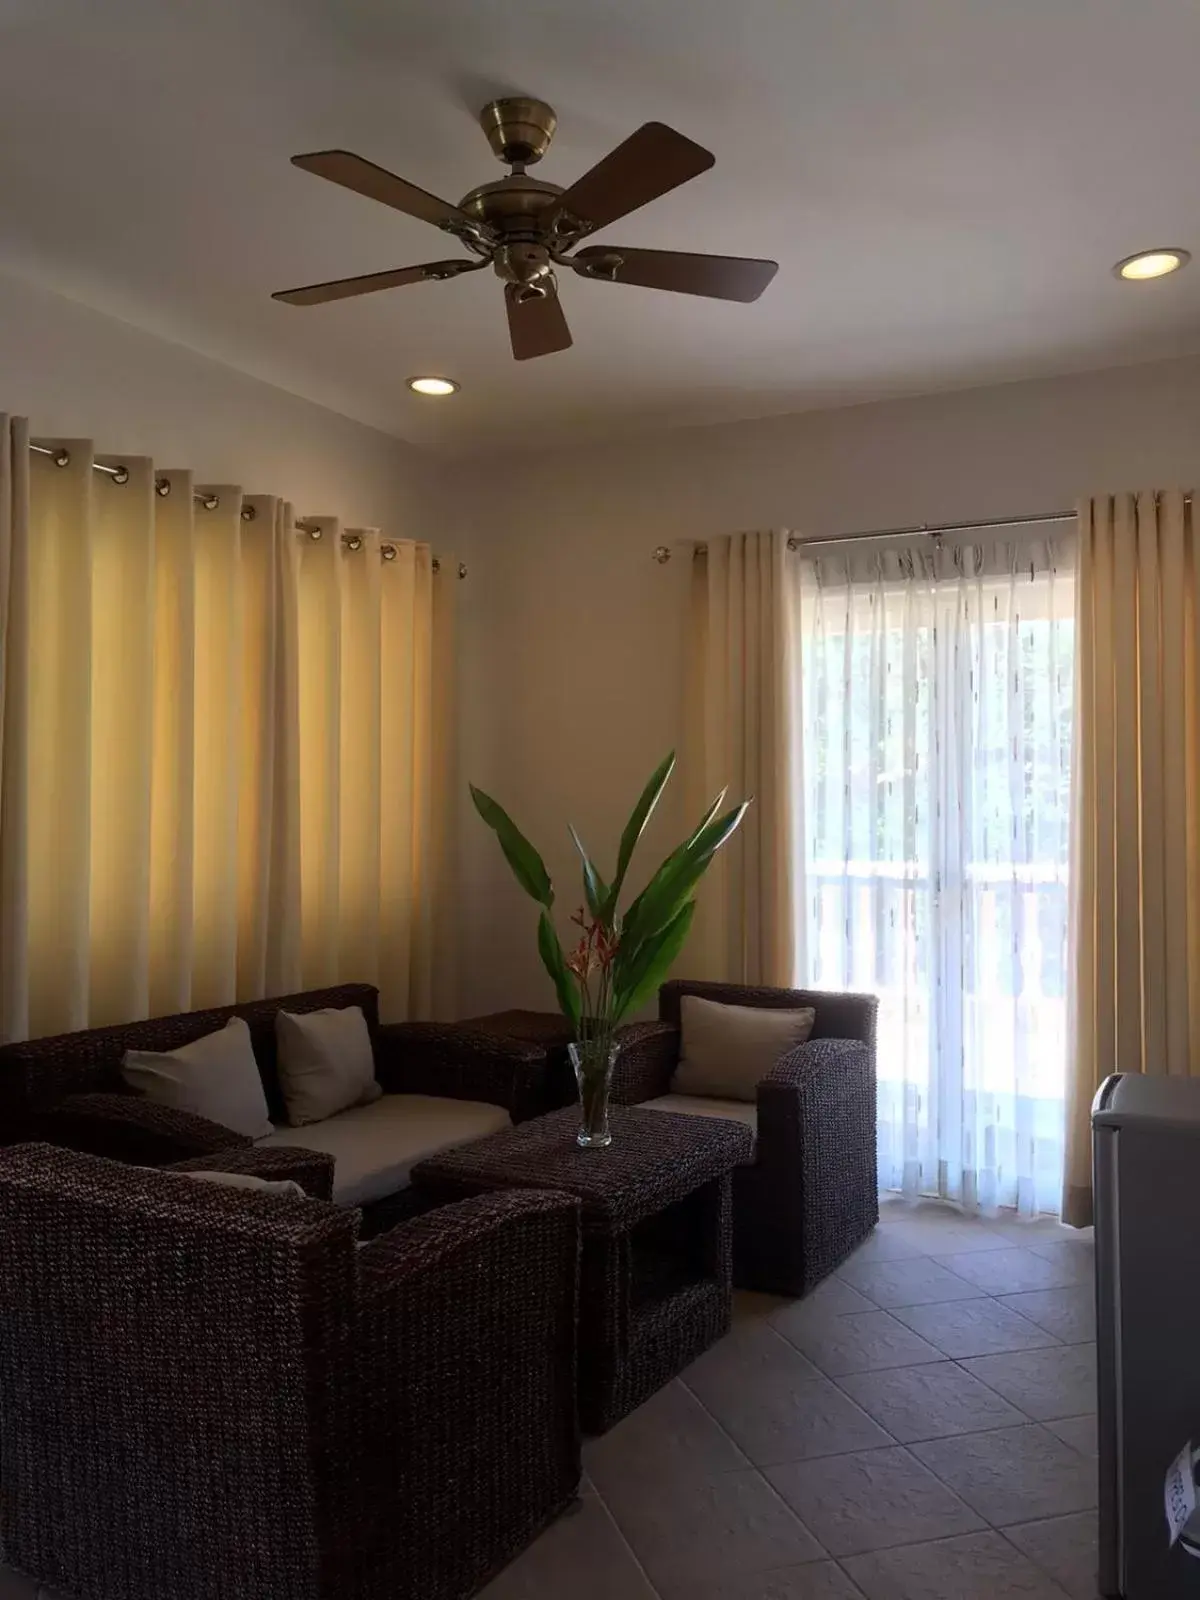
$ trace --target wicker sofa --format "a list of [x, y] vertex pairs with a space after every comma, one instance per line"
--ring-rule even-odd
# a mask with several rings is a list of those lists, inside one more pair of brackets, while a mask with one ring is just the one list
[[[494, 1131], [537, 1110], [543, 1057], [534, 1047], [436, 1023], [379, 1024], [377, 989], [364, 983], [347, 985], [0, 1046], [0, 1145], [34, 1139], [142, 1165], [156, 1166], [251, 1144], [247, 1138], [200, 1116], [155, 1104], [127, 1089], [119, 1073], [126, 1049], [170, 1050], [220, 1029], [234, 1015], [246, 1020], [275, 1130], [266, 1144], [312, 1147], [336, 1157], [334, 1198], [339, 1204], [365, 1207], [368, 1228], [374, 1231], [407, 1214], [404, 1196], [409, 1168], [422, 1157]], [[385, 1092], [378, 1101], [301, 1128], [288, 1128], [276, 1069], [275, 1014], [282, 1009], [295, 1013], [349, 1005], [362, 1007], [372, 1038], [377, 1079]]]
[[[659, 1020], [626, 1028], [614, 1076], [614, 1099], [679, 1113], [736, 1117], [756, 1129], [755, 1164], [734, 1170], [734, 1278], [738, 1286], [792, 1296], [806, 1294], [864, 1241], [878, 1221], [875, 1040], [878, 1001], [872, 996], [774, 989], [676, 979], [660, 989]], [[731, 1005], [815, 1009], [815, 1024], [809, 1041], [793, 1050], [758, 1085], [756, 1103], [718, 1101], [671, 1093], [671, 1079], [679, 1058], [681, 998], [688, 994]]]
[[529, 1191], [495, 1194], [443, 1207], [356, 1248], [358, 1213], [325, 1203], [333, 1170], [329, 1156], [301, 1150], [234, 1149], [191, 1165], [297, 1179], [318, 1199], [248, 1192], [44, 1145], [20, 1144], [0, 1151], [0, 1536], [8, 1561], [38, 1582], [86, 1600], [466, 1600], [574, 1496], [581, 1471], [574, 1399], [579, 1213], [570, 1197]]

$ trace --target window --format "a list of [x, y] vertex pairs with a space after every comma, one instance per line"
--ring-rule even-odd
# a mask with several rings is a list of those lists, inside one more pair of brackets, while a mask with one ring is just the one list
[[879, 994], [879, 1156], [882, 1187], [951, 1198], [971, 1207], [1058, 1210], [1061, 1187], [1066, 1026], [1067, 894], [1074, 629], [1072, 544], [1040, 541], [916, 551], [902, 550], [798, 559], [795, 590], [803, 711], [798, 807], [804, 849], [796, 898], [802, 979], [814, 987], [862, 989]]

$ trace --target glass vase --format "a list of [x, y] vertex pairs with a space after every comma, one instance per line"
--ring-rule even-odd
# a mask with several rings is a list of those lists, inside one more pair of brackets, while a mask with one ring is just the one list
[[568, 1049], [578, 1088], [582, 1120], [577, 1135], [577, 1143], [584, 1148], [604, 1148], [612, 1142], [607, 1115], [613, 1070], [619, 1048], [610, 1041], [601, 1039], [570, 1043]]

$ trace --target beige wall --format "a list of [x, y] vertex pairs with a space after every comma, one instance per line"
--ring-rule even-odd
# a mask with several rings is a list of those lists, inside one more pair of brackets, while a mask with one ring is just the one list
[[[1081, 493], [1200, 481], [1200, 362], [1194, 359], [1077, 377], [714, 428], [661, 432], [638, 441], [472, 465], [459, 471], [445, 517], [461, 530], [472, 568], [464, 593], [463, 767], [466, 774], [501, 798], [544, 853], [570, 907], [580, 893], [565, 821], [575, 820], [596, 853], [609, 856], [628, 805], [658, 757], [680, 737], [681, 631], [689, 562], [682, 552], [663, 568], [651, 561], [653, 546], [744, 528], [785, 524], [811, 536], [890, 525], [1069, 509]], [[511, 887], [495, 846], [473, 815], [463, 815], [464, 1012], [552, 1001], [534, 952], [532, 907]], [[669, 814], [653, 842], [666, 847], [676, 816]]]
[[116, 320], [17, 279], [0, 274], [0, 410], [29, 417], [34, 435], [93, 438], [99, 450], [151, 455], [161, 467], [191, 467], [201, 480], [240, 484], [250, 492], [277, 493], [294, 501], [302, 514], [335, 514], [348, 523], [384, 527], [398, 536], [421, 535], [427, 514], [427, 490], [432, 477], [424, 456], [399, 441]]
[[[610, 857], [626, 809], [658, 757], [680, 738], [682, 622], [690, 567], [684, 551], [665, 567], [651, 561], [653, 546], [754, 526], [786, 525], [811, 535], [908, 522], [963, 519], [1067, 508], [1083, 492], [1200, 480], [1200, 359], [1045, 382], [714, 428], [660, 432], [626, 444], [596, 444], [548, 454], [446, 463], [263, 383], [18, 280], [0, 276], [0, 409], [29, 415], [37, 433], [92, 436], [102, 447], [150, 454], [164, 466], [192, 466], [201, 477], [288, 496], [306, 513], [332, 513], [466, 554], [472, 571], [460, 590], [462, 772], [499, 796], [545, 852], [569, 912], [578, 897], [578, 873], [564, 823], [571, 818], [601, 857]], [[463, 800], [461, 792], [460, 900], [465, 919], [461, 1012], [551, 1001], [533, 949], [533, 910], [512, 886], [492, 841]], [[681, 821], [669, 806], [649, 842], [647, 864]]]

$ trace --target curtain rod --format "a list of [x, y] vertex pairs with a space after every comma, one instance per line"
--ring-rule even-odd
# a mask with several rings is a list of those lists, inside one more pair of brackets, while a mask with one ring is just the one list
[[[30, 452], [51, 458], [57, 467], [64, 468], [70, 465], [71, 457], [69, 451], [62, 447], [55, 448], [30, 442]], [[123, 465], [111, 466], [93, 460], [91, 469], [108, 475], [115, 484], [124, 485], [129, 481], [129, 469]], [[219, 509], [220, 496], [208, 491], [193, 491], [193, 501], [208, 510]], [[315, 541], [324, 536], [321, 523], [298, 518], [294, 526]], [[354, 553], [363, 547], [362, 534], [353, 530], [342, 535], [342, 546]], [[160, 498], [169, 496], [172, 488], [171, 479], [159, 476], [155, 481], [155, 489]], [[381, 558], [386, 561], [395, 560], [398, 553], [396, 546], [390, 542], [380, 545]], [[252, 522], [256, 516], [255, 506], [248, 504], [241, 507], [241, 519]], [[467, 566], [460, 562], [457, 569], [458, 579], [467, 577]], [[441, 561], [434, 556], [431, 563], [434, 574], [441, 571]]]
[[[1076, 513], [1063, 511], [930, 525], [924, 524], [851, 532], [812, 539], [803, 539], [793, 535], [787, 541], [789, 550], [836, 545], [863, 540], [894, 539], [923, 535], [938, 540], [945, 535], [997, 528], [1058, 524], [1076, 521]], [[660, 564], [670, 561], [672, 553], [670, 547], [661, 544], [653, 551], [653, 559]], [[692, 546], [693, 554], [703, 553], [708, 547], [702, 542]]]

